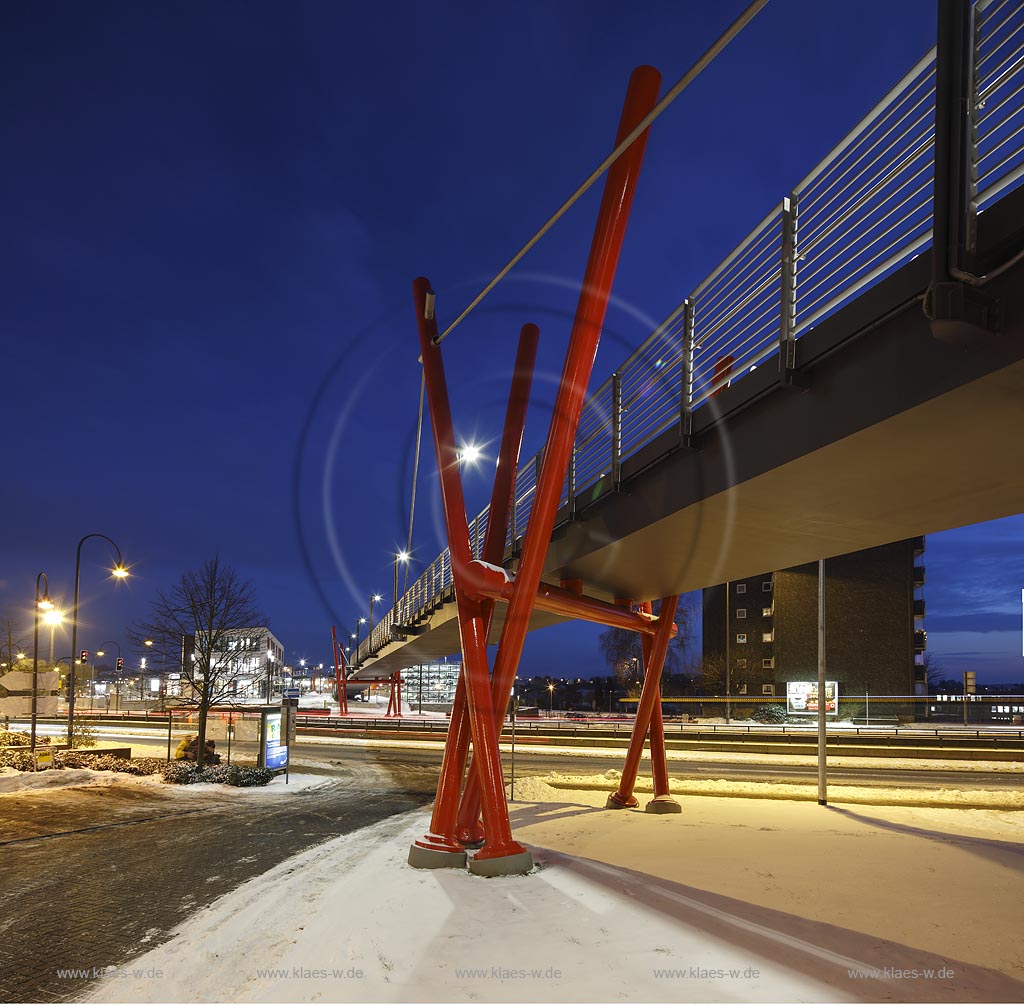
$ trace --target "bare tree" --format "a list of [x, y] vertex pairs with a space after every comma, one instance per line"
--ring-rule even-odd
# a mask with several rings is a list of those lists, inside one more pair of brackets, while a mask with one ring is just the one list
[[924, 668], [927, 685], [930, 693], [938, 690], [940, 685], [944, 680], [945, 671], [942, 665], [931, 652], [926, 652], [923, 657], [920, 665]]
[[137, 645], [151, 640], [157, 652], [183, 653], [181, 663], [182, 701], [198, 708], [199, 718], [197, 762], [203, 766], [208, 714], [211, 707], [234, 699], [236, 680], [246, 671], [238, 655], [237, 645], [242, 630], [267, 625], [267, 618], [256, 605], [251, 583], [241, 580], [235, 570], [215, 556], [195, 570], [190, 570], [166, 593], [161, 592], [151, 605], [149, 617], [131, 628], [128, 634]]
[[7, 617], [3, 622], [2, 635], [0, 639], [0, 663], [6, 664], [6, 668], [13, 668], [19, 663], [18, 654], [24, 652], [28, 647], [27, 637], [23, 637], [21, 628], [17, 622]]
[[[610, 628], [599, 635], [599, 647], [609, 667], [631, 692], [638, 687], [643, 677], [642, 641], [640, 633], [622, 628]], [[683, 665], [685, 654], [693, 636], [693, 606], [681, 598], [675, 614], [676, 636], [670, 641], [663, 670], [664, 675], [671, 675], [680, 671]], [[660, 603], [654, 603], [654, 614], [658, 614]]]
[[726, 666], [724, 654], [720, 652], [714, 652], [703, 655], [696, 669], [700, 678], [702, 690], [705, 695], [721, 695], [725, 693], [726, 675]]

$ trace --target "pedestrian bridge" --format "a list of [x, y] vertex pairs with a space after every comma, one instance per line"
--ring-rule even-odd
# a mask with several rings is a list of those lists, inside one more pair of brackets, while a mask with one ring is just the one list
[[[1019, 3], [978, 2], [967, 126], [960, 144], [937, 136], [935, 49], [923, 57], [822, 162], [811, 170], [586, 401], [545, 566], [545, 581], [582, 580], [585, 593], [603, 599], [654, 599], [905, 538], [1019, 513], [1024, 494], [1024, 263], [1015, 262], [1024, 242], [1024, 14]], [[377, 676], [459, 651], [459, 636], [448, 551], [436, 558], [358, 648], [353, 676]], [[962, 325], [934, 326], [935, 297], [926, 295], [947, 255], [933, 253], [934, 234], [945, 234], [952, 214], [959, 266], [973, 275], [964, 288], [999, 325], [994, 335]], [[540, 465], [536, 456], [519, 467], [505, 552], [505, 568], [515, 570]], [[958, 212], [945, 211], [948, 164], [960, 164], [964, 183], [951, 185]], [[479, 557], [487, 523], [486, 510], [470, 523], [475, 557]], [[491, 640], [497, 642], [506, 605], [497, 604]], [[554, 623], [559, 617], [535, 611], [531, 629]]]

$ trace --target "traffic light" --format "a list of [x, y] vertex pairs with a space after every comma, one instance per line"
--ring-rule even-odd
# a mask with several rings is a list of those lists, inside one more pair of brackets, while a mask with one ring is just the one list
[[80, 662], [83, 664], [87, 663], [89, 655], [88, 651], [83, 649], [80, 654]]
[[123, 658], [118, 657], [116, 661], [116, 669], [119, 674], [123, 671], [124, 662]]

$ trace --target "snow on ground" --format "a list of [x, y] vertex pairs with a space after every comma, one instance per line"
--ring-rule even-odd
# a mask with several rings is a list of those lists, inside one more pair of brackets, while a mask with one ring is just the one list
[[49, 769], [37, 772], [19, 771], [12, 768], [1, 768], [0, 773], [0, 796], [32, 790], [90, 786], [131, 785], [153, 785], [172, 793], [186, 792], [195, 793], [209, 792], [221, 795], [235, 795], [240, 798], [253, 798], [257, 793], [279, 795], [283, 792], [294, 792], [328, 783], [331, 779], [322, 775], [299, 773], [291, 773], [287, 783], [283, 775], [276, 776], [267, 786], [239, 787], [216, 783], [202, 783], [183, 785], [165, 783], [161, 775], [135, 776], [122, 772], [81, 769]]
[[88, 786], [107, 786], [119, 783], [138, 785], [143, 784], [164, 784], [159, 776], [134, 776], [111, 771], [94, 771], [86, 769], [49, 769], [36, 772], [20, 771], [10, 767], [0, 769], [0, 796], [30, 790]]
[[187, 919], [170, 941], [130, 962], [94, 988], [93, 1001], [525, 1001], [1024, 1001], [1024, 958], [1020, 946], [1019, 874], [1024, 852], [1022, 814], [982, 810], [850, 809], [787, 801], [687, 798], [682, 816], [603, 810], [600, 791], [555, 789], [546, 779], [524, 779], [510, 810], [517, 836], [532, 847], [538, 866], [530, 876], [485, 880], [459, 870], [417, 871], [405, 864], [409, 842], [424, 832], [429, 817], [416, 811], [303, 852]]

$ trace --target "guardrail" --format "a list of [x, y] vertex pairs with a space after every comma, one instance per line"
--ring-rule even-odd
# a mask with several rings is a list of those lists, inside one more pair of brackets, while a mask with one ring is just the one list
[[[674, 427], [684, 442], [691, 429], [692, 415], [722, 389], [776, 356], [782, 383], [795, 365], [795, 340], [929, 247], [932, 242], [936, 51], [934, 46], [788, 195], [736, 247], [586, 401], [569, 463], [558, 526], [607, 492], [619, 488], [622, 460]], [[1018, 0], [977, 0], [974, 12], [971, 124], [964, 139], [970, 186], [965, 230], [969, 245], [977, 215], [1024, 180], [1024, 10]], [[446, 550], [432, 563], [357, 649], [358, 664], [392, 641], [396, 629], [415, 624], [452, 592], [450, 556]], [[516, 554], [530, 513], [540, 460], [537, 454], [518, 469], [506, 552]], [[479, 558], [488, 515], [485, 509], [469, 525], [474, 557]]]

